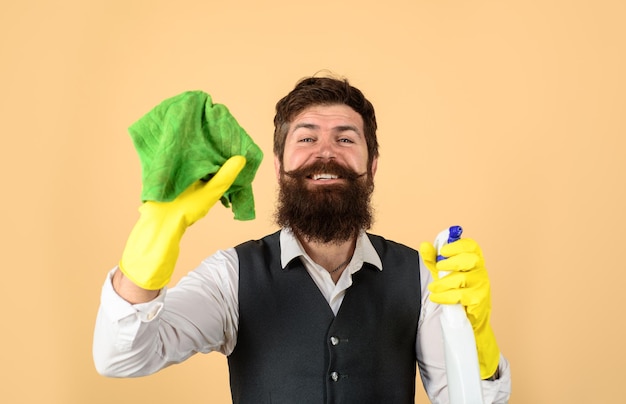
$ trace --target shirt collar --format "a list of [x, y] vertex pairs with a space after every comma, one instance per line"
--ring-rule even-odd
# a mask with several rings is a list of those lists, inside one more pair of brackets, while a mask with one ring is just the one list
[[[356, 244], [354, 253], [351, 264], [357, 264], [356, 268], [360, 269], [363, 263], [367, 263], [372, 265], [381, 271], [383, 270], [382, 262], [365, 231], [362, 231], [359, 235]], [[281, 259], [281, 266], [283, 269], [295, 258], [307, 255], [302, 246], [291, 230], [286, 228], [281, 230], [280, 237]]]

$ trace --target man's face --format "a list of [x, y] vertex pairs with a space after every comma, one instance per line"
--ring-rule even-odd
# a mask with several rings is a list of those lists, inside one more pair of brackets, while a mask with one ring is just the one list
[[[287, 172], [307, 166], [319, 161], [327, 162], [331, 160], [360, 174], [367, 173], [367, 159], [368, 155], [367, 144], [364, 134], [362, 117], [351, 108], [345, 105], [319, 105], [307, 108], [295, 117], [291, 123], [286, 138], [282, 164], [278, 156], [275, 156], [275, 167], [277, 178], [280, 179], [281, 171]], [[323, 176], [309, 179], [306, 186], [313, 187], [341, 183], [342, 179]], [[371, 175], [375, 174], [378, 162], [374, 158]]]
[[378, 162], [375, 158], [369, 173], [367, 165], [367, 146], [363, 131], [363, 124], [361, 116], [349, 107], [344, 105], [332, 105], [330, 106], [313, 106], [305, 110], [294, 118], [287, 133], [283, 161], [275, 157], [276, 174], [281, 185], [276, 218], [279, 225], [292, 228], [296, 234], [309, 240], [321, 242], [340, 242], [347, 241], [361, 230], [369, 228], [372, 219], [369, 201], [373, 188], [373, 177]]

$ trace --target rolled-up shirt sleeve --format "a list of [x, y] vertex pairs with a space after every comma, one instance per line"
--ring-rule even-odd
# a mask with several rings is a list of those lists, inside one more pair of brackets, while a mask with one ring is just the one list
[[155, 299], [147, 303], [131, 304], [120, 297], [113, 288], [111, 278], [117, 267], [110, 271], [102, 288], [100, 305], [95, 326], [93, 345], [93, 357], [97, 371], [103, 375], [113, 377], [131, 377], [148, 375], [172, 364], [181, 362], [198, 352], [206, 353], [218, 351], [228, 355], [235, 348], [238, 319], [238, 259], [234, 248], [216, 253], [203, 261], [198, 268], [188, 274], [172, 289], [163, 288]]

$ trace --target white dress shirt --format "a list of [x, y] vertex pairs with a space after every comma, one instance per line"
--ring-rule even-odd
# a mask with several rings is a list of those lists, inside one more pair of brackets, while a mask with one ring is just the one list
[[[238, 328], [238, 289], [239, 263], [236, 249], [220, 250], [206, 259], [171, 289], [164, 288], [155, 299], [150, 302], [132, 305], [120, 297], [113, 289], [111, 278], [117, 267], [110, 271], [103, 287], [94, 335], [93, 354], [97, 370], [104, 375], [114, 377], [131, 377], [151, 374], [169, 365], [181, 362], [198, 352], [205, 353], [217, 351], [229, 356], [236, 344]], [[432, 280], [430, 272], [420, 260], [421, 304], [416, 343], [416, 358], [424, 387], [432, 403], [448, 403], [444, 355], [439, 316], [440, 306], [430, 301], [427, 286]], [[327, 271], [312, 260], [289, 230], [282, 230], [280, 236], [282, 267], [298, 256], [336, 315], [347, 290], [352, 285], [352, 276], [366, 262], [384, 271], [381, 260], [364, 231], [359, 237], [352, 259], [335, 284]], [[499, 366], [499, 380], [482, 382], [484, 403], [506, 403], [510, 394], [511, 382], [508, 361], [501, 355]]]

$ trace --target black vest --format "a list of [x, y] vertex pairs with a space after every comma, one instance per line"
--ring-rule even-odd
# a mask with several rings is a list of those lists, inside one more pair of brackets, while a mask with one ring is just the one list
[[420, 287], [418, 255], [414, 249], [368, 234], [383, 263], [383, 272], [367, 263], [353, 277], [353, 284], [348, 289], [336, 317], [299, 258], [292, 260], [285, 269], [281, 269], [279, 236], [278, 232], [257, 241], [250, 241], [236, 247], [239, 260], [239, 327], [236, 347], [228, 359], [233, 403], [278, 403], [283, 404], [320, 403], [414, 403], [416, 368], [415, 344], [420, 306]]

